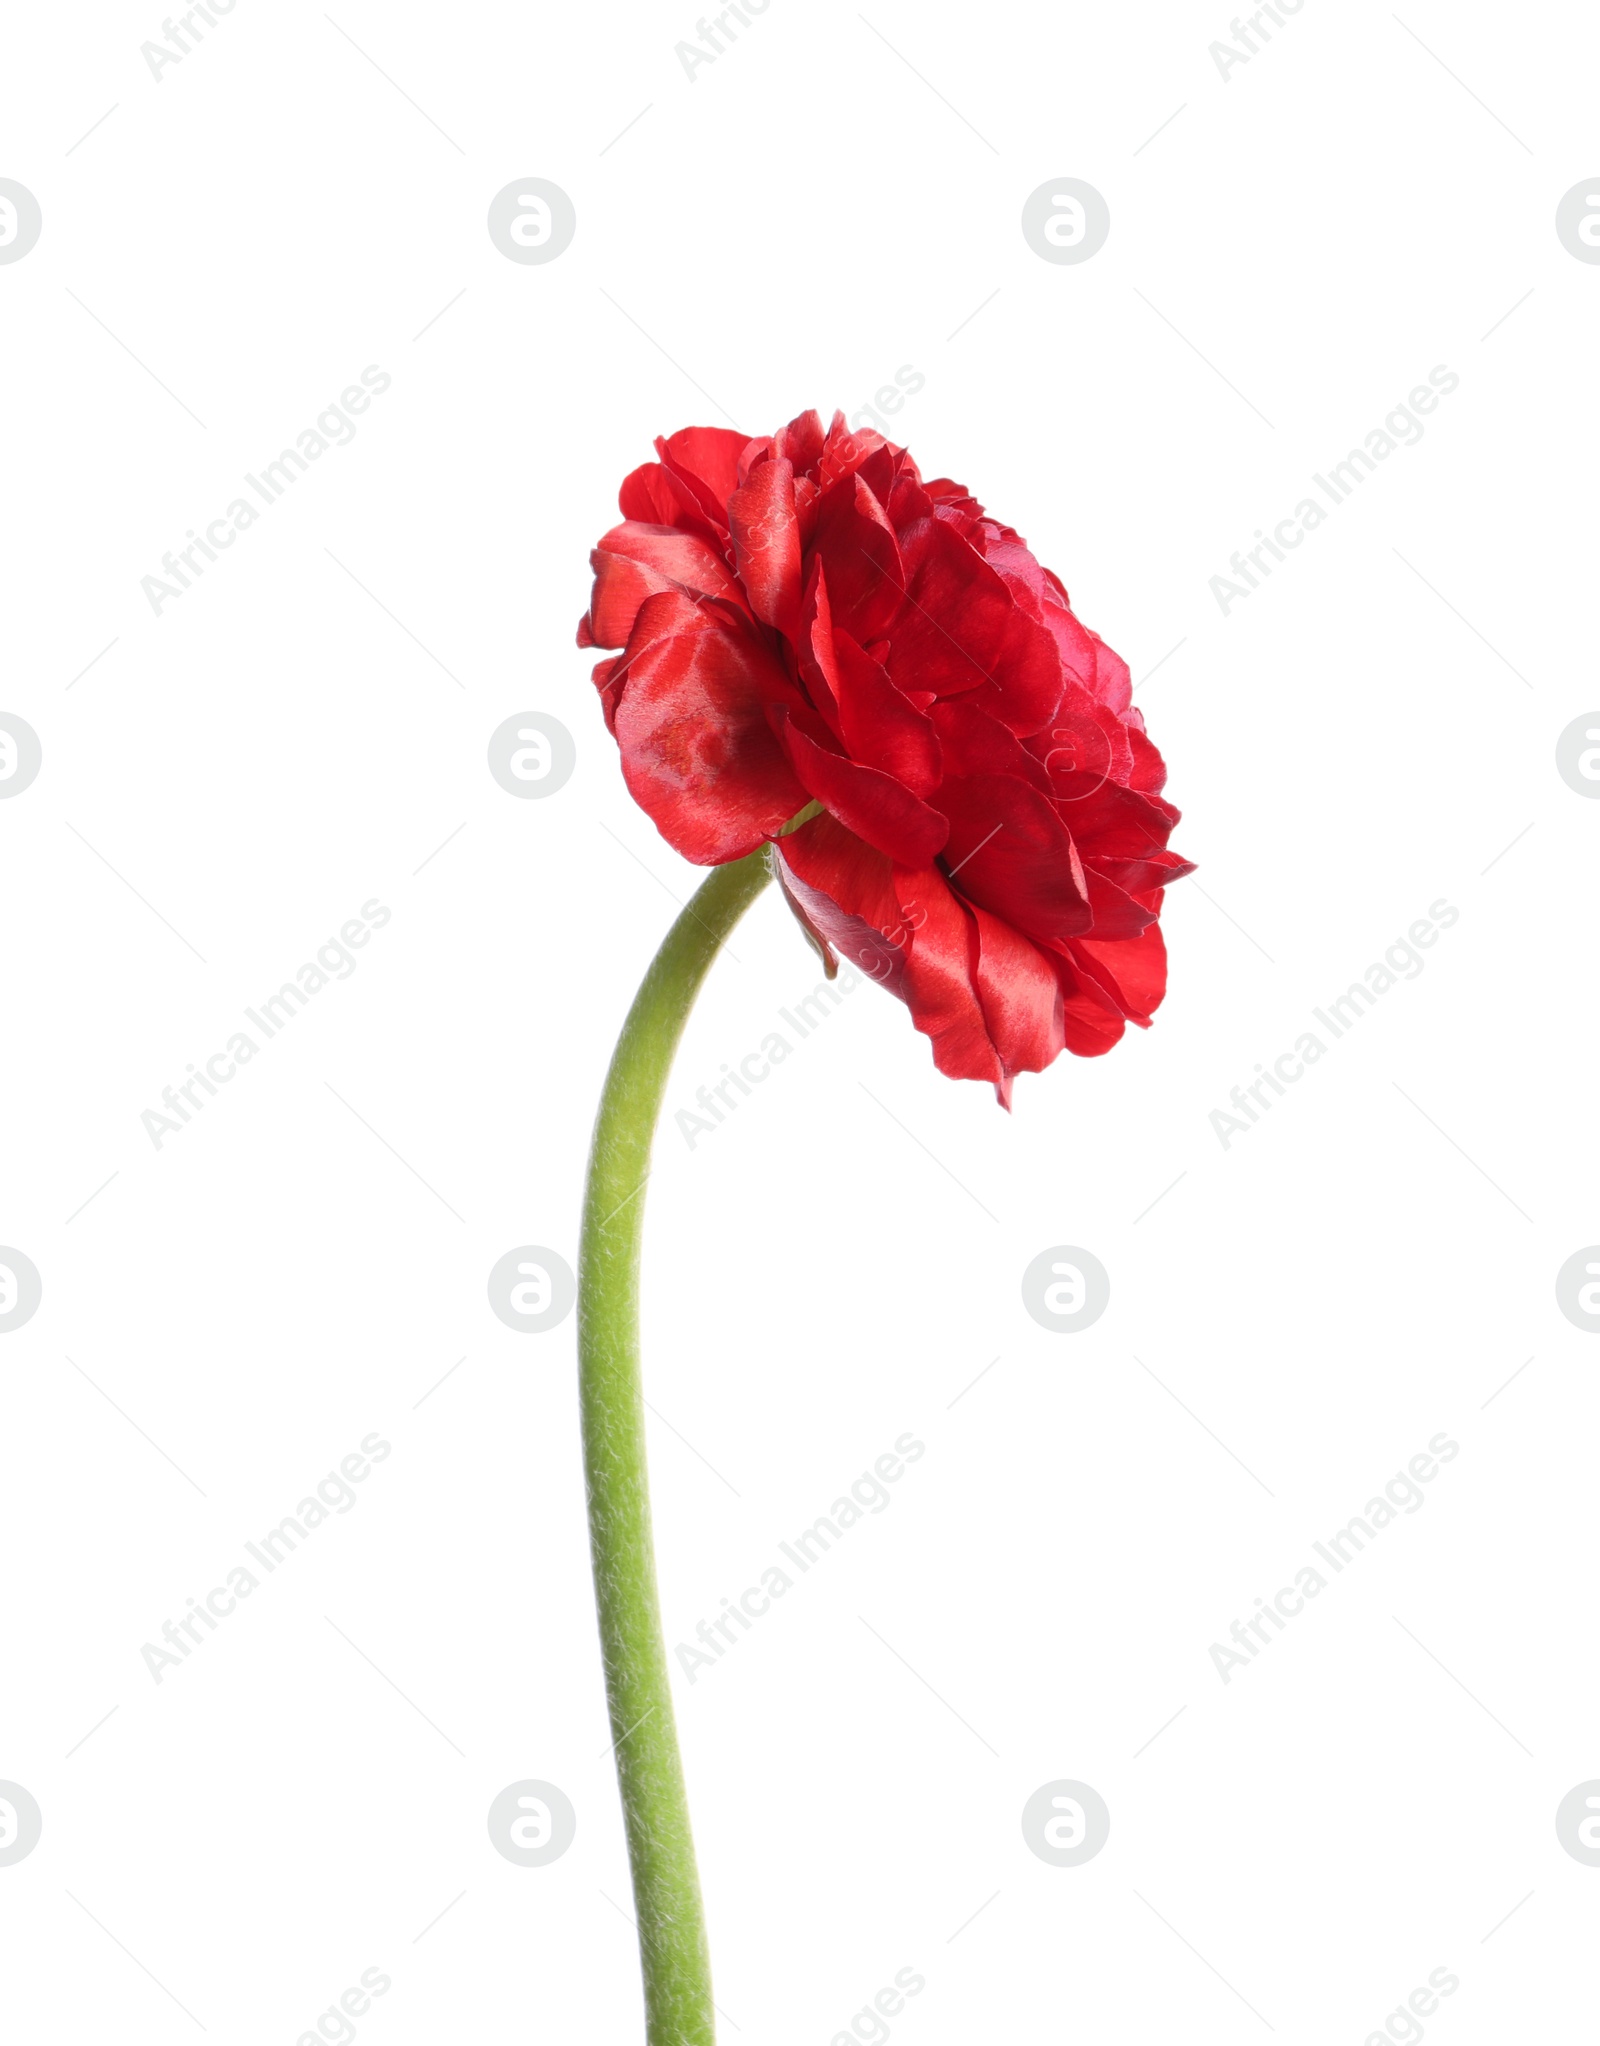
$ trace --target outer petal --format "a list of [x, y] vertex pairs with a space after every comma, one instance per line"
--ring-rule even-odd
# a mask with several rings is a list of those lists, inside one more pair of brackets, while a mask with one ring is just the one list
[[617, 676], [617, 670], [623, 666], [625, 656], [617, 654], [597, 663], [592, 673], [592, 679], [601, 697], [603, 713], [608, 731], [615, 735], [615, 707], [626, 678]]
[[839, 954], [909, 1005], [915, 1027], [931, 1038], [937, 1067], [952, 1077], [986, 1079], [1001, 1087], [1007, 1077], [987, 1032], [971, 974], [977, 938], [969, 915], [935, 868], [899, 868], [825, 814], [776, 842], [775, 849], [787, 886], [810, 923]]
[[978, 934], [976, 984], [987, 1030], [1007, 1076], [1001, 1099], [1009, 1106], [1010, 1077], [1019, 1072], [1043, 1072], [1063, 1049], [1065, 1039], [1060, 984], [1052, 962], [1037, 947], [1001, 919], [975, 906], [972, 911]]
[[1087, 970], [1129, 1019], [1146, 1026], [1166, 993], [1167, 958], [1164, 940], [1158, 924], [1153, 923], [1136, 938], [1121, 941], [1075, 940], [1069, 948], [1076, 962]]
[[734, 490], [739, 486], [739, 461], [751, 438], [733, 430], [716, 428], [686, 428], [656, 444], [665, 464], [701, 484], [712, 508], [721, 514]]
[[977, 928], [970, 909], [954, 894], [937, 868], [912, 871], [896, 867], [895, 881], [905, 922], [911, 931], [904, 993], [916, 1028], [931, 1039], [936, 1067], [950, 1077], [990, 1080], [1007, 1100], [1009, 1076], [991, 1038], [976, 983], [979, 946]]
[[1142, 720], [1137, 726], [1129, 724], [1128, 731], [1132, 760], [1130, 785], [1139, 792], [1159, 796], [1165, 784], [1166, 770], [1162, 756], [1143, 731]]
[[774, 842], [774, 851], [783, 873], [786, 891], [798, 901], [810, 925], [834, 951], [904, 1000], [905, 996], [906, 949], [911, 935], [901, 913], [890, 860], [852, 834], [831, 815], [823, 814]]
[[1132, 769], [1132, 752], [1127, 727], [1079, 684], [1069, 678], [1047, 728], [1026, 742], [1048, 768], [1052, 793], [1062, 800], [1076, 802], [1102, 788], [1108, 781], [1126, 784]]
[[591, 557], [595, 580], [588, 619], [589, 643], [614, 648], [626, 645], [640, 606], [648, 596], [677, 588], [688, 593], [741, 600], [738, 584], [718, 554], [699, 537], [667, 527], [629, 521], [607, 532]]
[[805, 804], [806, 796], [768, 722], [765, 705], [789, 686], [754, 630], [744, 631], [726, 613], [670, 592], [645, 600], [629, 647], [614, 723], [628, 787], [665, 837], [684, 857], [706, 866], [739, 858], [772, 836]]
[[1084, 869], [1093, 919], [1090, 935], [1102, 942], [1135, 938], [1156, 921], [1159, 907], [1146, 907], [1147, 899], [1130, 894], [1092, 866]]
[[1157, 892], [1194, 871], [1194, 864], [1171, 852], [1154, 852], [1142, 859], [1114, 859], [1091, 855], [1084, 860], [1086, 869], [1100, 874], [1131, 895], [1144, 896]]
[[719, 537], [719, 528], [705, 516], [695, 495], [686, 483], [658, 462], [643, 465], [625, 478], [619, 493], [619, 506], [626, 520], [668, 526], [695, 533], [709, 541]]
[[1078, 1057], [1094, 1057], [1109, 1051], [1125, 1033], [1125, 1021], [1108, 995], [1067, 956], [1052, 961], [1062, 990], [1062, 1021], [1066, 1048]]
[[1129, 711], [1132, 692], [1131, 675], [1126, 663], [1097, 635], [1092, 632], [1088, 635], [1093, 643], [1095, 660], [1094, 687], [1099, 699], [1109, 708], [1121, 716]]
[[1164, 848], [1176, 816], [1165, 803], [1107, 780], [1085, 795], [1058, 799], [1058, 813], [1070, 829], [1085, 858], [1139, 859]]

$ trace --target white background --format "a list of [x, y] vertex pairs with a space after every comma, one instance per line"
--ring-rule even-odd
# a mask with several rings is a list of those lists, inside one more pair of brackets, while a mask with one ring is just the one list
[[[1556, 736], [1593, 705], [1596, 269], [1557, 242], [1556, 201], [1597, 166], [1592, 10], [1312, 0], [1223, 83], [1221, 9], [773, 5], [691, 83], [673, 52], [695, 23], [673, 8], [243, 4], [156, 84], [138, 46], [162, 33], [153, 6], [19, 10], [8, 29], [0, 169], [39, 196], [44, 236], [1, 280], [6, 643], [0, 704], [40, 733], [44, 771], [0, 812], [5, 980], [0, 1234], [43, 1272], [42, 1309], [0, 1345], [0, 1773], [39, 1799], [43, 1840], [0, 1877], [7, 2030], [16, 2039], [295, 2042], [369, 1966], [394, 1985], [356, 2024], [363, 2041], [641, 2039], [627, 1884], [589, 1591], [570, 1323], [529, 1338], [489, 1314], [488, 1267], [524, 1242], [573, 1258], [586, 1137], [611, 1040], [691, 873], [629, 801], [573, 633], [618, 483], [662, 431], [862, 406], [906, 364], [927, 380], [893, 424], [928, 473], [957, 476], [1027, 537], [1133, 669], [1199, 874], [1167, 898], [1172, 993], [1149, 1034], [1019, 1084], [1015, 1114], [938, 1074], [900, 1006], [866, 986], [694, 1150], [664, 1129], [648, 1227], [646, 1357], [665, 1624], [686, 1640], [906, 1429], [927, 1454], [790, 1596], [678, 1700], [727, 2039], [826, 2046], [902, 1967], [926, 1977], [893, 2040], [1365, 2041], [1436, 1967], [1460, 1977], [1424, 2031], [1453, 2044], [1584, 2035], [1600, 1874], [1561, 1851], [1555, 1804], [1600, 1769], [1594, 1630], [1596, 1344], [1557, 1311], [1555, 1270], [1600, 1233], [1594, 1186], [1594, 806], [1556, 776]], [[668, 1109], [754, 1047], [817, 978], [799, 933], [770, 893], [738, 934], [689, 1028]], [[372, 363], [393, 383], [338, 447], [158, 617], [139, 583]], [[393, 919], [279, 1039], [158, 1151], [139, 1118], [371, 897]], [[157, 1686], [139, 1654], [373, 1429], [394, 1446], [358, 1496]], [[1461, 387], [1263, 587], [1223, 617], [1207, 585], [1440, 363]], [[1461, 1453], [1328, 1591], [1226, 1686], [1208, 1652], [1441, 1430]], [[1207, 1119], [1440, 897], [1460, 921], [1287, 1098], [1224, 1150]], [[483, 1822], [493, 1794], [524, 1776], [561, 1785], [579, 1812], [574, 1848], [536, 1871], [497, 1856]], [[1092, 1331], [1052, 1337], [1023, 1312], [1022, 1268], [1063, 1242], [1104, 1260], [1113, 1297]], [[489, 198], [529, 174], [572, 194], [578, 236], [548, 267], [506, 262], [484, 231]], [[529, 709], [568, 725], [579, 767], [551, 800], [516, 802], [486, 772], [488, 733]], [[1018, 229], [1027, 194], [1067, 174], [1107, 195], [1111, 239], [1082, 267], [1039, 261]], [[1113, 1814], [1106, 1851], [1063, 1871], [1027, 1851], [1022, 1803], [1056, 1777], [1092, 1783]]]

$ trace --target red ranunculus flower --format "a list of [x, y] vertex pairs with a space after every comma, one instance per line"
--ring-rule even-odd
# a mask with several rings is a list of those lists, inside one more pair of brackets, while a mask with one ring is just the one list
[[[1192, 869], [1165, 845], [1179, 813], [1160, 798], [1166, 770], [1133, 706], [1127, 665], [1075, 617], [1061, 582], [956, 482], [924, 480], [905, 449], [806, 412], [769, 439], [691, 427], [656, 443], [660, 460], [633, 471], [619, 492], [623, 518], [591, 555], [596, 582], [577, 642], [624, 650], [593, 671], [631, 792], [682, 856], [705, 866], [732, 861], [773, 839], [784, 892], [830, 964], [839, 953], [905, 1001], [944, 1074], [992, 1081], [1007, 1106], [1014, 1074], [1045, 1069], [1063, 1048], [1087, 1057], [1108, 1051], [1130, 1020], [1146, 1026], [1165, 991], [1165, 953], [1158, 922], [1164, 886]], [[803, 809], [815, 814], [779, 838]]]

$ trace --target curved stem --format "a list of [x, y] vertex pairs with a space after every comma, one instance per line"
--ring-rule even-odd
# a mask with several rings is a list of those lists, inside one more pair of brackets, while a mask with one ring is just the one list
[[714, 2023], [709, 1958], [660, 1617], [649, 1506], [643, 1402], [639, 1368], [638, 1305], [642, 1222], [652, 1140], [666, 1082], [693, 1000], [728, 934], [771, 876], [764, 846], [747, 858], [713, 870], [674, 924], [639, 989], [622, 1030], [601, 1097], [585, 1190], [579, 1277], [580, 1390], [593, 1570], [609, 1707], [632, 1872], [650, 2046], [714, 2046]]

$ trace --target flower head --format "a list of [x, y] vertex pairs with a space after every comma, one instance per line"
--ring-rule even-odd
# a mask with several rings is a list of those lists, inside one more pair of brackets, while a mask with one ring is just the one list
[[623, 517], [593, 552], [594, 588], [578, 644], [622, 650], [593, 671], [630, 791], [679, 853], [704, 866], [735, 860], [770, 840], [783, 891], [830, 966], [841, 955], [904, 1001], [946, 1075], [989, 1080], [1007, 1105], [1015, 1073], [1045, 1069], [1064, 1048], [1086, 1057], [1109, 1050], [1130, 1020], [1145, 1026], [1166, 990], [1161, 891], [1192, 868], [1165, 846], [1180, 813], [1160, 798], [1166, 770], [1133, 706], [1127, 665], [1076, 618], [1060, 580], [958, 483], [924, 480], [904, 448], [806, 412], [769, 439], [690, 427], [656, 443], [659, 460], [633, 471], [619, 493]]

